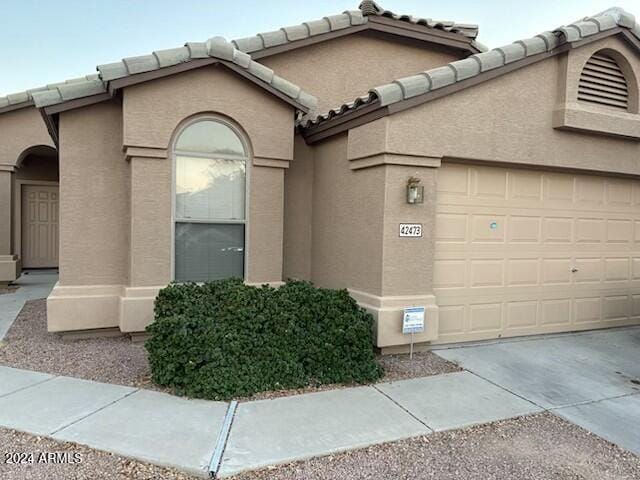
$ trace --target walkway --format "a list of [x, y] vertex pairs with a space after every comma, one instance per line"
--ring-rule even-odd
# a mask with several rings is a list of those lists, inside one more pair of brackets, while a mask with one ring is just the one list
[[31, 270], [25, 273], [13, 284], [19, 287], [14, 293], [0, 294], [0, 340], [3, 339], [18, 314], [24, 305], [26, 301], [47, 297], [58, 279], [57, 272], [49, 270]]
[[[537, 412], [540, 408], [468, 372], [460, 372], [446, 375], [258, 401], [240, 403], [237, 409], [222, 461], [220, 476], [227, 476], [242, 471], [425, 434]], [[0, 426], [61, 440], [79, 443], [98, 449], [185, 471], [203, 477], [208, 476], [208, 469], [228, 407], [228, 403], [185, 399], [161, 393], [4, 367], [0, 367]]]

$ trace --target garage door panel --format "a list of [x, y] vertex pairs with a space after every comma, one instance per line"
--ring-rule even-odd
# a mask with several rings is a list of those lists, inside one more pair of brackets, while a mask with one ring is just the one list
[[507, 260], [508, 278], [508, 286], [534, 286], [538, 285], [539, 273], [539, 258], [516, 258]]
[[628, 207], [632, 205], [633, 201], [633, 186], [631, 182], [619, 179], [606, 179], [606, 193], [608, 205], [612, 207]]
[[436, 241], [439, 242], [456, 242], [454, 243], [466, 242], [467, 236], [467, 221], [468, 215], [457, 213], [438, 213], [436, 216]]
[[495, 169], [474, 169], [472, 174], [473, 184], [472, 194], [477, 198], [500, 199], [504, 200], [506, 198], [507, 184], [507, 172], [506, 170], [494, 168]]
[[564, 217], [545, 217], [543, 220], [543, 237], [544, 243], [571, 243], [573, 235], [573, 219]]
[[604, 179], [593, 176], [579, 176], [576, 180], [577, 198], [578, 202], [583, 205], [588, 205], [591, 207], [598, 207], [603, 205], [605, 201], [605, 183]]
[[471, 223], [472, 227], [471, 234], [472, 243], [485, 243], [489, 242], [494, 243], [504, 243], [505, 239], [505, 230], [504, 226], [505, 220], [505, 216], [499, 215], [491, 215], [473, 214]]
[[544, 258], [542, 261], [542, 281], [543, 285], [567, 285], [571, 283], [572, 277], [571, 270], [572, 266], [572, 262], [571, 258]]
[[542, 195], [542, 176], [539, 172], [517, 171], [508, 172], [509, 178], [509, 198], [512, 200], [522, 200], [540, 202]]
[[438, 186], [434, 288], [440, 311], [440, 336], [437, 343], [475, 340], [528, 334], [557, 332], [640, 323], [640, 181], [589, 175], [581, 175], [443, 163], [438, 180], [445, 180], [444, 186]]
[[605, 235], [605, 220], [602, 218], [577, 218], [575, 222], [576, 228], [576, 242], [580, 244], [599, 243], [603, 242]]
[[624, 257], [622, 258], [605, 258], [605, 282], [627, 282], [629, 279], [629, 258]]
[[535, 328], [538, 323], [538, 301], [515, 301], [513, 302], [507, 302], [506, 323], [507, 328], [512, 328], [516, 329], [523, 328]]
[[471, 260], [470, 263], [470, 288], [504, 286], [504, 259], [488, 259], [486, 260]]
[[589, 298], [576, 298], [574, 301], [574, 319], [577, 324], [600, 322], [602, 318], [602, 301], [600, 297], [591, 297]]
[[514, 243], [537, 243], [540, 241], [541, 223], [541, 218], [537, 216], [527, 216], [513, 215], [509, 217], [509, 234], [508, 241]]
[[470, 326], [471, 333], [493, 331], [499, 333], [502, 328], [502, 303], [488, 303], [486, 304], [475, 304], [470, 306], [469, 310]]

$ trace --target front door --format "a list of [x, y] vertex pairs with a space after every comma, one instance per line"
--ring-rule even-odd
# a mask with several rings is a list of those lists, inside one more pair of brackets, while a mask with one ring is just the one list
[[58, 224], [58, 186], [30, 185], [22, 185], [22, 268], [49, 268], [58, 266], [58, 237], [59, 233]]

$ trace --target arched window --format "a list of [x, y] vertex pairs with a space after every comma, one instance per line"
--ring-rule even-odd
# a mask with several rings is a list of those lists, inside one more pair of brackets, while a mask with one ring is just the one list
[[241, 136], [230, 124], [218, 119], [207, 118], [198, 120], [185, 126], [178, 136], [174, 148], [175, 174], [175, 239], [174, 244], [175, 256], [174, 279], [179, 282], [192, 281], [203, 281], [234, 277], [244, 278], [246, 206], [246, 173], [248, 154], [245, 142]]
[[611, 107], [627, 111], [629, 108], [629, 96], [628, 85], [623, 72], [615, 59], [603, 52], [598, 52], [591, 56], [584, 67], [579, 80], [578, 93], [578, 100], [584, 102]]

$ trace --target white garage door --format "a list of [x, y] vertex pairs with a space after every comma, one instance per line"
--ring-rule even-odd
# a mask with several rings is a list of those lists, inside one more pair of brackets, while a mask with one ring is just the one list
[[640, 323], [640, 181], [634, 179], [444, 163], [438, 174], [438, 196], [434, 274], [434, 291], [440, 308], [439, 337], [436, 343], [444, 343], [534, 334], [599, 328]]

